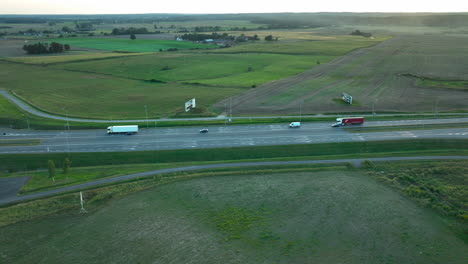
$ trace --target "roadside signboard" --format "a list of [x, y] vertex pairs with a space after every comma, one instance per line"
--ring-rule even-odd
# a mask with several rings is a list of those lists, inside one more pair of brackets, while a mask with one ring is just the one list
[[350, 104], [352, 104], [352, 96], [348, 94], [344, 93], [342, 93], [342, 100]]
[[196, 105], [195, 98], [194, 98], [190, 100], [185, 103], [185, 112], [191, 111], [189, 110], [196, 107]]

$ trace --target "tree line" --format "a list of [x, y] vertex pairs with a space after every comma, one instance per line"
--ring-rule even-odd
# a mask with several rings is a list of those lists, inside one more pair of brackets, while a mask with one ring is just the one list
[[351, 31], [350, 35], [355, 35], [359, 36], [368, 37], [368, 38], [372, 37], [372, 34], [371, 33], [363, 32], [359, 30], [356, 30], [352, 32]]
[[62, 44], [55, 42], [53, 42], [49, 45], [48, 43], [38, 42], [39, 43], [30, 44], [26, 44], [23, 46], [23, 50], [24, 50], [29, 54], [40, 54], [55, 53], [59, 53], [70, 50], [70, 46], [67, 44]]
[[230, 35], [226, 33], [224, 33], [220, 34], [215, 32], [210, 34], [191, 33], [187, 33], [183, 35], [179, 36], [184, 40], [195, 41], [203, 41], [207, 39], [220, 40], [228, 41], [243, 42], [251, 40], [259, 40], [258, 35], [250, 36], [249, 36], [242, 34], [238, 36]]
[[137, 28], [131, 27], [129, 28], [115, 28], [113, 29], [111, 34], [114, 35], [123, 35], [140, 34], [156, 34], [160, 32], [149, 32], [147, 28]]

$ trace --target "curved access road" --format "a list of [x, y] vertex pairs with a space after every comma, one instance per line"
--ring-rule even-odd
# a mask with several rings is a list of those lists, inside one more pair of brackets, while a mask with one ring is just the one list
[[324, 160], [313, 160], [291, 161], [278, 161], [256, 162], [225, 163], [221, 164], [214, 164], [190, 166], [155, 170], [131, 174], [111, 178], [107, 178], [91, 181], [84, 183], [60, 188], [36, 193], [20, 196], [16, 196], [0, 197], [0, 205], [19, 202], [34, 199], [41, 198], [65, 192], [75, 191], [104, 184], [108, 184], [139, 178], [147, 177], [155, 175], [168, 173], [210, 169], [240, 167], [259, 166], [282, 165], [293, 165], [316, 164], [324, 164], [351, 163], [358, 167], [365, 160], [369, 160], [375, 162], [395, 161], [416, 160], [464, 160], [468, 159], [468, 156], [418, 156], [414, 157], [392, 157], [370, 158], [346, 159]]
[[[0, 95], [2, 95], [6, 98], [11, 102], [16, 105], [23, 110], [37, 116], [58, 120], [68, 121], [83, 122], [103, 123], [107, 123], [140, 122], [171, 121], [192, 121], [215, 120], [221, 120], [228, 118], [225, 116], [210, 117], [200, 118], [187, 118], [165, 119], [144, 119], [122, 120], [112, 120], [94, 119], [78, 118], [55, 115], [43, 112], [38, 110], [22, 101], [9, 93], [5, 91], [0, 89]], [[302, 115], [300, 116], [268, 116], [246, 117], [231, 117], [231, 119], [255, 119], [278, 118], [293, 118], [312, 117], [323, 116], [321, 115]], [[410, 115], [419, 116], [434, 116], [434, 113], [428, 113], [424, 114], [379, 114], [379, 116], [412, 116]], [[437, 116], [453, 116], [453, 113], [438, 113]], [[369, 114], [360, 114], [360, 116], [374, 116]], [[458, 113], [456, 114], [459, 115], [464, 116], [468, 114]]]

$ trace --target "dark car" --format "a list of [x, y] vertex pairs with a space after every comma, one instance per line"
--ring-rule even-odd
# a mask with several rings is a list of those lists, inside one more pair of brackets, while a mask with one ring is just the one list
[[198, 132], [203, 133], [208, 133], [208, 129], [202, 129]]

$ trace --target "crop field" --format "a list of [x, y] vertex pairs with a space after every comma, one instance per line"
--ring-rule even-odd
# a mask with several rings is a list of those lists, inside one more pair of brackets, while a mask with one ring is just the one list
[[153, 52], [161, 50], [166, 50], [170, 48], [184, 49], [197, 48], [204, 49], [212, 47], [208, 45], [171, 40], [143, 39], [137, 39], [133, 40], [129, 39], [111, 38], [59, 38], [47, 40], [51, 42], [53, 41], [65, 44], [69, 44], [72, 48], [75, 47], [103, 50], [137, 52]]
[[[143, 105], [147, 105], [149, 118], [172, 114], [183, 110], [183, 103], [190, 98], [197, 97], [200, 105], [206, 107], [227, 96], [236, 94], [244, 90], [239, 88], [224, 88], [216, 89], [212, 87], [177, 84], [161, 84], [121, 78], [105, 75], [99, 75], [88, 73], [65, 71], [39, 66], [4, 62], [0, 62], [0, 89], [9, 90], [39, 109], [63, 115], [111, 119], [139, 118], [146, 115]], [[24, 72], [28, 72], [28, 78], [24, 78]]]
[[[301, 74], [275, 82], [268, 83], [241, 95], [232, 98], [233, 106], [233, 112], [237, 114], [284, 114], [299, 113], [299, 105], [302, 105], [302, 113], [345, 112], [372, 111], [373, 106], [376, 111], [425, 111], [429, 112], [463, 110], [467, 109], [468, 92], [463, 88], [468, 78], [467, 64], [468, 58], [468, 37], [464, 36], [438, 35], [407, 35], [396, 37], [371, 47], [354, 51], [330, 63], [321, 65]], [[432, 85], [426, 85], [419, 80], [425, 77], [429, 79], [458, 80], [456, 88], [450, 84], [438, 83], [437, 88]], [[339, 103], [333, 99], [340, 98], [342, 91], [351, 94], [356, 103], [352, 106]], [[217, 106], [221, 108], [225, 102], [220, 102]]]
[[27, 64], [49, 64], [69, 62], [83, 61], [92, 60], [97, 60], [106, 58], [123, 57], [133, 56], [138, 55], [143, 55], [147, 53], [124, 53], [102, 52], [90, 52], [78, 51], [76, 52], [66, 52], [69, 54], [61, 55], [34, 56], [22, 57], [14, 57], [6, 59], [9, 61], [19, 62]]
[[420, 208], [412, 201], [390, 188], [359, 172], [327, 171], [323, 172], [301, 172], [277, 174], [259, 174], [200, 178], [163, 185], [116, 200], [111, 201], [102, 207], [87, 214], [64, 214], [33, 221], [6, 226], [0, 229], [0, 259], [6, 263], [31, 263], [39, 260], [49, 263], [88, 263], [98, 259], [102, 262], [131, 263], [146, 262], [177, 263], [271, 263], [338, 263], [344, 260], [349, 263], [463, 263], [468, 256], [467, 245], [446, 226], [451, 222], [427, 210]]
[[[284, 54], [307, 55], [340, 56], [345, 54], [355, 49], [374, 45], [388, 39], [388, 37], [381, 37], [373, 39], [353, 36], [331, 36], [329, 37], [317, 36], [312, 33], [302, 32], [294, 32], [296, 33], [285, 34], [286, 41], [280, 41], [264, 42], [242, 45], [235, 46], [228, 49], [220, 49], [208, 51], [208, 52], [219, 53], [271, 53]], [[293, 41], [287, 39], [306, 38], [302, 34], [310, 34], [307, 39], [300, 41], [297, 40]], [[275, 35], [275, 32], [268, 32], [275, 36], [283, 36], [283, 32]]]
[[198, 83], [219, 86], [237, 86], [248, 87], [283, 78], [300, 73], [317, 65], [317, 61], [325, 63], [331, 60], [336, 56], [300, 56], [277, 54], [252, 53], [246, 54], [211, 54], [189, 53], [155, 53], [151, 55], [117, 59], [55, 65], [54, 68], [76, 71], [85, 71], [136, 79], [149, 80], [153, 79], [166, 82], [181, 82]]
[[[159, 52], [137, 56], [133, 53], [81, 53], [76, 55], [38, 56], [8, 59], [22, 64], [0, 62], [0, 68], [4, 69], [0, 83], [0, 88], [12, 92], [34, 106], [44, 111], [65, 115], [67, 111], [70, 116], [113, 119], [118, 118], [132, 118], [143, 117], [145, 113], [136, 106], [148, 105], [151, 117], [170, 116], [181, 110], [181, 104], [189, 98], [196, 97], [200, 105], [206, 109], [215, 103], [234, 95], [267, 82], [273, 81], [292, 76], [330, 61], [358, 47], [365, 47], [381, 41], [346, 36], [326, 38], [303, 32], [287, 33], [287, 39], [272, 43], [240, 45], [247, 47], [244, 51], [237, 51], [237, 47], [223, 49], [223, 53], [197, 50], [178, 52]], [[75, 45], [68, 40], [92, 45], [96, 43], [114, 45], [112, 44], [142, 43], [143, 47], [145, 43], [166, 43], [161, 40], [137, 40], [85, 38], [68, 38], [60, 40]], [[310, 49], [317, 49], [309, 54], [301, 54], [296, 51]], [[200, 45], [187, 42], [169, 42], [186, 45]], [[24, 64], [32, 64], [48, 65], [48, 67], [36, 67]], [[311, 41], [303, 41], [304, 34], [315, 40]], [[30, 78], [20, 78], [24, 72], [28, 72]], [[330, 51], [326, 52], [326, 47], [330, 47]]]

